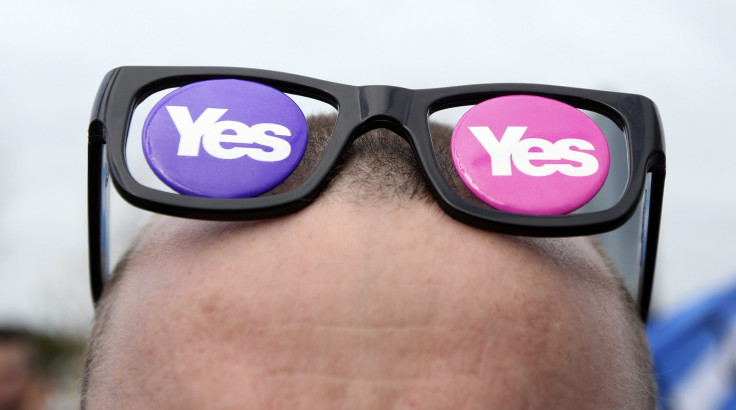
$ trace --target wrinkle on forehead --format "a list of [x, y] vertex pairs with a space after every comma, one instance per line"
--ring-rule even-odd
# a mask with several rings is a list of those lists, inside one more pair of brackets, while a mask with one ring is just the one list
[[[541, 389], [542, 384], [562, 395], [574, 391], [575, 375], [599, 370], [593, 350], [581, 350], [573, 339], [601, 341], [597, 333], [578, 334], [594, 292], [582, 291], [576, 277], [562, 270], [547, 253], [556, 247], [541, 241], [522, 242], [460, 224], [422, 202], [365, 207], [327, 201], [292, 216], [259, 223], [218, 223], [159, 218], [143, 238], [117, 302], [137, 309], [120, 310], [111, 321], [137, 324], [137, 333], [116, 332], [127, 352], [116, 359], [139, 356], [159, 370], [150, 383], [193, 383], [192, 374], [204, 376], [215, 368], [234, 377], [244, 370], [266, 390], [311, 384], [329, 389], [342, 397], [352, 397], [354, 390], [399, 398], [406, 389], [419, 391], [442, 382], [456, 385], [450, 389], [491, 399], [489, 391], [502, 398], [525, 387]], [[557, 375], [563, 358], [576, 370]], [[166, 346], [172, 336], [183, 344], [176, 350]], [[140, 378], [145, 372], [145, 366], [133, 369]], [[501, 375], [502, 384], [494, 384], [492, 375]], [[545, 385], [553, 378], [557, 385]], [[160, 390], [174, 389], [162, 384]]]
[[[577, 376], [586, 375], [589, 391], [608, 395], [594, 381], [629, 362], [612, 357], [626, 351], [616, 330], [616, 295], [579, 278], [604, 275], [599, 256], [586, 254], [596, 249], [582, 238], [552, 239], [510, 237], [472, 228], [449, 218], [432, 204], [416, 200], [360, 205], [324, 199], [296, 214], [260, 222], [208, 222], [158, 217], [143, 235], [118, 289], [107, 332], [112, 338], [106, 356], [108, 370], [126, 368], [136, 375], [112, 374], [108, 381], [120, 386], [120, 392], [137, 388], [132, 381], [147, 379], [151, 387], [176, 395], [183, 386], [197, 384], [191, 391], [221, 391], [237, 403], [234, 393], [250, 385], [272, 392], [299, 389], [307, 397], [324, 388], [340, 400], [359, 397], [404, 400], [407, 394], [430, 397], [443, 385], [443, 391], [494, 399], [516, 395], [522, 398], [528, 389], [551, 389], [563, 398], [576, 391]], [[214, 372], [240, 384], [209, 384], [208, 375]]]
[[[616, 287], [621, 279], [600, 246], [596, 246], [594, 237], [551, 238], [523, 237], [501, 235], [460, 224], [447, 216], [432, 202], [399, 199], [382, 203], [361, 204], [353, 202], [345, 204], [341, 199], [331, 196], [318, 199], [317, 204], [326, 203], [330, 206], [344, 206], [351, 211], [353, 217], [359, 218], [362, 211], [379, 205], [383, 212], [390, 212], [409, 206], [420, 206], [427, 210], [441, 221], [460, 226], [465, 230], [479, 236], [496, 237], [515, 244], [515, 246], [542, 257], [560, 267], [564, 271], [593, 286]], [[254, 235], [240, 235], [245, 232], [257, 232], [261, 230], [279, 231], [284, 237], [288, 237], [292, 228], [288, 221], [296, 220], [304, 226], [305, 219], [297, 214], [266, 220], [228, 222], [191, 220], [158, 215], [153, 218], [131, 249], [131, 257], [137, 252], [142, 243], [146, 248], [157, 247], [159, 253], [173, 250], [172, 247], [197, 246], [237, 235], [241, 245], [245, 248], [258, 238]], [[314, 228], [318, 231], [323, 228], [318, 224], [314, 224]], [[426, 226], [415, 226], [414, 229], [426, 229]], [[401, 221], [393, 221], [399, 225]], [[403, 229], [400, 225], [395, 229]], [[325, 223], [330, 223], [328, 217]], [[319, 231], [313, 234], [319, 236]]]

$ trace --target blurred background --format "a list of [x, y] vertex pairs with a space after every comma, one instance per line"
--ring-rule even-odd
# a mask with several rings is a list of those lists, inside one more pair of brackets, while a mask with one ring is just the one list
[[673, 319], [682, 308], [736, 283], [735, 240], [736, 169], [734, 132], [728, 128], [736, 91], [736, 2], [709, 0], [690, 2], [633, 0], [601, 2], [563, 0], [505, 2], [483, 1], [388, 1], [287, 0], [227, 2], [223, 1], [39, 1], [5, 2], [0, 8], [0, 277], [0, 328], [31, 338], [42, 353], [34, 359], [49, 377], [50, 408], [73, 408], [78, 386], [80, 346], [90, 329], [92, 309], [87, 280], [86, 220], [86, 136], [90, 109], [100, 82], [107, 71], [121, 65], [219, 65], [271, 69], [356, 85], [381, 84], [420, 88], [494, 82], [541, 83], [643, 94], [658, 103], [667, 139], [668, 172], [652, 315], [658, 320]]

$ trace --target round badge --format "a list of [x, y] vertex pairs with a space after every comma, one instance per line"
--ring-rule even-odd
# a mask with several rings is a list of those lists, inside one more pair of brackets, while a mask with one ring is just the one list
[[244, 80], [221, 79], [197, 82], [181, 87], [169, 94], [156, 104], [144, 122], [142, 140], [145, 158], [156, 175], [166, 184], [177, 192], [188, 195], [219, 198], [253, 197], [268, 191], [286, 179], [297, 166], [305, 152], [308, 136], [306, 119], [297, 104], [285, 94], [269, 86]]
[[571, 212], [589, 202], [603, 186], [609, 171], [610, 159], [608, 144], [602, 132], [592, 119], [579, 110], [562, 102], [542, 97], [525, 95], [512, 95], [487, 100], [473, 107], [461, 118], [453, 132], [451, 148], [454, 165], [465, 185], [479, 198], [493, 208], [514, 213], [540, 215], [559, 215]]

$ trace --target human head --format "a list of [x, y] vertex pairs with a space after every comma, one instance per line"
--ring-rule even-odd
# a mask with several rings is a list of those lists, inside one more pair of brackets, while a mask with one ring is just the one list
[[41, 408], [42, 402], [39, 398], [40, 392], [37, 387], [39, 380], [35, 370], [36, 352], [35, 341], [28, 332], [15, 328], [0, 328], [0, 410], [21, 409], [32, 409]]
[[[313, 204], [298, 213], [270, 220], [236, 223], [193, 221], [158, 216], [143, 233], [106, 290], [99, 305], [88, 363], [86, 390], [88, 408], [128, 407], [221, 408], [648, 408], [653, 403], [653, 383], [643, 327], [622, 284], [594, 240], [587, 238], [520, 238], [496, 234], [464, 225], [446, 216], [433, 202], [407, 142], [385, 130], [377, 130], [358, 139], [329, 189]], [[309, 127], [318, 139], [325, 118]]]

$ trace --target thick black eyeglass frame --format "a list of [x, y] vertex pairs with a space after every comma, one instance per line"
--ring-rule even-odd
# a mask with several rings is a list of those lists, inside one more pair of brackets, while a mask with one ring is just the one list
[[[523, 84], [484, 84], [415, 90], [389, 86], [350, 86], [291, 74], [255, 69], [220, 67], [118, 67], [104, 77], [93, 106], [88, 139], [88, 201], [90, 268], [90, 282], [94, 303], [99, 300], [109, 274], [107, 236], [108, 194], [108, 171], [119, 194], [132, 205], [150, 211], [180, 217], [208, 220], [248, 220], [270, 218], [298, 211], [313, 202], [326, 186], [343, 154], [356, 138], [375, 128], [387, 128], [407, 140], [415, 152], [430, 190], [440, 207], [454, 219], [475, 227], [511, 235], [546, 237], [565, 237], [597, 234], [617, 229], [633, 216], [644, 194], [645, 206], [642, 235], [642, 260], [637, 301], [640, 317], [646, 323], [654, 276], [665, 175], [665, 155], [662, 128], [656, 105], [649, 99], [639, 95], [545, 85]], [[337, 118], [330, 140], [316, 169], [300, 186], [288, 192], [262, 197], [230, 199], [196, 197], [164, 192], [141, 185], [130, 174], [125, 162], [125, 142], [134, 107], [146, 97], [158, 91], [199, 81], [223, 78], [249, 80], [274, 87], [283, 92], [319, 100], [337, 109]], [[549, 216], [515, 214], [482, 207], [463, 200], [455, 193], [441, 173], [430, 137], [428, 116], [437, 111], [460, 106], [474, 105], [491, 98], [514, 94], [534, 95], [558, 100], [578, 108], [593, 111], [611, 118], [628, 136], [629, 160], [629, 178], [620, 200], [610, 209], [592, 213]]]

